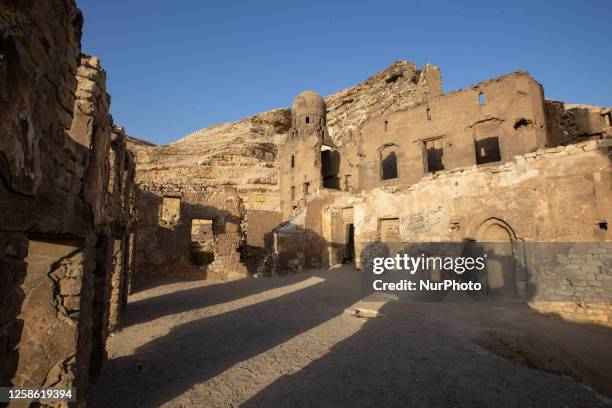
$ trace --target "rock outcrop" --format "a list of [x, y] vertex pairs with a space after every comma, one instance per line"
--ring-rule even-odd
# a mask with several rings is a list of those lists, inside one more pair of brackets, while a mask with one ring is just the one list
[[[130, 147], [137, 152], [138, 182], [163, 181], [180, 185], [206, 184], [211, 185], [233, 185], [242, 196], [247, 210], [278, 211], [279, 203], [277, 172], [277, 146], [284, 141], [291, 124], [291, 113], [289, 109], [278, 109], [252, 116], [237, 122], [222, 124], [197, 131], [171, 144], [162, 146], [152, 146], [137, 140], [132, 140]], [[329, 132], [335, 144], [342, 145], [365, 119], [407, 108], [421, 102], [428, 96], [441, 94], [441, 82], [438, 68], [428, 65], [421, 69], [409, 61], [398, 61], [360, 84], [325, 97], [328, 110], [327, 116]]]

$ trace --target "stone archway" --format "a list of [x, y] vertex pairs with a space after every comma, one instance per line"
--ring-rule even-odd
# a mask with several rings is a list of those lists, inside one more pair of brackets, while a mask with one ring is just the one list
[[517, 241], [514, 232], [510, 226], [502, 220], [495, 218], [490, 218], [482, 223], [478, 229], [477, 239], [487, 257], [486, 263], [485, 274], [487, 284], [488, 294], [495, 296], [510, 298], [514, 298], [518, 296], [517, 285], [517, 266], [514, 242]]

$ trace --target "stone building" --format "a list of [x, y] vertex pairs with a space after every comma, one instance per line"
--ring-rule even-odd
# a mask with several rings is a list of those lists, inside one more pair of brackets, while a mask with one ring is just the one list
[[[141, 208], [148, 219], [141, 227], [158, 231], [155, 239], [146, 233], [138, 260], [143, 273], [174, 273], [212, 277], [190, 252], [201, 245], [186, 232], [200, 216], [182, 210], [205, 198], [205, 191], [230, 188], [242, 200], [244, 208], [238, 232], [240, 258], [246, 269], [232, 275], [288, 273], [316, 267], [328, 267], [344, 262], [354, 262], [358, 270], [380, 243], [391, 252], [404, 250], [409, 243], [446, 242], [458, 244], [461, 251], [469, 251], [483, 242], [503, 244], [494, 257], [501, 266], [481, 278], [489, 292], [549, 307], [558, 300], [556, 310], [575, 317], [587, 317], [609, 323], [609, 304], [610, 286], [609, 276], [610, 162], [610, 109], [545, 100], [543, 87], [523, 70], [485, 81], [466, 89], [443, 94], [439, 68], [428, 65], [422, 68], [402, 60], [356, 86], [323, 98], [309, 89], [296, 96], [291, 110], [282, 109], [257, 115], [238, 122], [205, 129], [169, 145], [159, 146], [134, 141], [138, 183], [143, 191], [155, 190], [151, 197], [157, 204]], [[161, 202], [174, 194], [180, 203], [182, 221], [165, 231]], [[538, 243], [581, 243], [547, 251], [572, 254], [570, 258], [553, 259], [550, 271], [533, 261], [545, 253]], [[172, 253], [151, 250], [166, 247], [167, 238], [172, 236]], [[212, 204], [216, 211], [228, 212], [221, 203]], [[180, 253], [180, 268], [175, 267]]]
[[[535, 306], [559, 312], [574, 318], [584, 318], [610, 324], [612, 285], [610, 262], [612, 246], [608, 223], [612, 214], [612, 186], [610, 109], [568, 105], [545, 100], [542, 86], [526, 72], [516, 72], [477, 84], [467, 89], [433, 96], [409, 108], [364, 120], [351, 141], [338, 146], [324, 145], [306, 130], [302, 131], [294, 125], [284, 144], [279, 148], [282, 225], [275, 229], [275, 250], [278, 269], [293, 271], [311, 267], [327, 267], [354, 260], [358, 269], [383, 246], [387, 254], [402, 253], [418, 247], [417, 243], [450, 243], [460, 255], [471, 248], [487, 245], [491, 256], [485, 275], [479, 278], [486, 285], [488, 293], [528, 300]], [[303, 126], [305, 121], [299, 107], [305, 95], [299, 94], [293, 109], [293, 122]], [[319, 187], [301, 195], [293, 193], [300, 182]], [[308, 100], [323, 102], [315, 93], [307, 92]], [[333, 152], [333, 165], [319, 165]]]
[[431, 243], [448, 243], [457, 254], [486, 250], [493, 256], [485, 274], [479, 277], [490, 294], [527, 301], [535, 308], [612, 325], [612, 240], [608, 224], [612, 216], [612, 118], [610, 109], [545, 100], [542, 86], [526, 72], [516, 72], [443, 95], [439, 68], [399, 61], [362, 83], [323, 98], [311, 90], [298, 94], [291, 109], [279, 109], [199, 131], [171, 144], [161, 147], [129, 136], [110, 116], [105, 73], [98, 58], [80, 53], [82, 17], [73, 0], [51, 2], [9, 3], [0, 5], [0, 363], [0, 386], [78, 388], [77, 406], [85, 406], [89, 380], [98, 374], [106, 358], [105, 343], [108, 335], [119, 326], [121, 315], [136, 279], [145, 281], [151, 275], [177, 275], [190, 278], [235, 279], [255, 275], [282, 274], [349, 263], [364, 270], [373, 254], [424, 250]]
[[126, 300], [133, 259], [130, 246], [134, 236], [134, 189], [135, 159], [127, 149], [124, 129], [114, 126], [109, 111], [110, 98], [106, 91], [106, 77], [98, 58], [81, 54], [80, 44], [82, 17], [73, 0], [65, 0], [57, 2], [3, 3], [0, 9], [0, 226], [0, 386], [77, 388], [77, 406], [85, 406], [89, 379], [98, 373], [106, 357], [105, 339], [116, 326]]

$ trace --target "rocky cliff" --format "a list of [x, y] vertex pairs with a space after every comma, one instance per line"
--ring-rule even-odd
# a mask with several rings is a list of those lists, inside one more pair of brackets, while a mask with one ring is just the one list
[[[291, 113], [289, 109], [277, 109], [252, 116], [240, 121], [218, 125], [197, 131], [169, 145], [154, 146], [133, 138], [130, 142], [131, 148], [137, 152], [137, 180], [141, 182], [161, 182], [180, 185], [204, 184], [215, 185], [234, 185], [243, 198], [246, 208], [267, 211], [278, 211], [278, 187], [276, 158], [278, 145], [283, 141], [291, 125]], [[421, 102], [427, 97], [441, 94], [441, 80], [438, 68], [427, 65], [422, 69], [407, 61], [398, 61], [360, 84], [333, 94], [326, 97], [328, 128], [335, 145], [342, 145], [365, 119], [404, 109]]]

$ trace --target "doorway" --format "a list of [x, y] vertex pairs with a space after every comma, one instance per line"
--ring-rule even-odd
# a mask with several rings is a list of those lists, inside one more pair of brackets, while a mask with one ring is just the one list
[[350, 223], [345, 224], [345, 252], [344, 263], [350, 263], [354, 262], [355, 255], [354, 246], [354, 224]]

